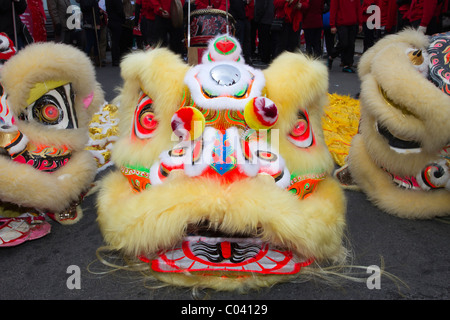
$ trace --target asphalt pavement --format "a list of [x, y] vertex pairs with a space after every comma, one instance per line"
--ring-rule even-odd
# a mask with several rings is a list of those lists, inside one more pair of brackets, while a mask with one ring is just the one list
[[[450, 293], [450, 222], [437, 219], [418, 221], [398, 218], [381, 211], [368, 201], [364, 193], [354, 191], [345, 191], [348, 203], [346, 237], [354, 256], [353, 265], [358, 266], [379, 268], [387, 271], [376, 284], [366, 280], [371, 274], [365, 269], [354, 268], [361, 281], [344, 280], [336, 284], [313, 280], [301, 283], [290, 282], [257, 291], [251, 291], [245, 294], [229, 292], [200, 291], [199, 296], [214, 300], [283, 300], [287, 301], [302, 300], [449, 300]], [[193, 300], [192, 290], [184, 288], [169, 287], [155, 288], [143, 282], [139, 274], [125, 271], [109, 273], [107, 268], [97, 260], [96, 250], [104, 244], [96, 220], [96, 193], [84, 198], [83, 204], [84, 218], [75, 225], [65, 226], [52, 221], [52, 232], [41, 239], [27, 242], [16, 247], [0, 249], [0, 300]], [[330, 73], [329, 92], [355, 96], [359, 93], [359, 80], [357, 74], [342, 73], [338, 59]], [[121, 85], [120, 68], [108, 65], [97, 69], [97, 78], [105, 90], [107, 102], [115, 97], [115, 88]], [[77, 269], [80, 273], [78, 287], [70, 286], [72, 272]], [[111, 168], [98, 175], [97, 180], [101, 178]], [[343, 317], [347, 311], [341, 311]]]

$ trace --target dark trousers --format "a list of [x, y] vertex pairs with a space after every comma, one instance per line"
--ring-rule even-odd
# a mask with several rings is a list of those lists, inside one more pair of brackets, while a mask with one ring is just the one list
[[121, 57], [121, 41], [122, 27], [121, 23], [109, 23], [108, 27], [109, 27], [111, 35], [111, 51], [112, 61], [113, 65], [117, 65], [120, 61]]
[[245, 60], [249, 63], [251, 56], [251, 45], [250, 41], [251, 35], [251, 25], [249, 20], [243, 19], [245, 20], [237, 20], [235, 24], [236, 29], [235, 32], [235, 36], [239, 42], [241, 46], [243, 55]]
[[358, 25], [352, 25], [350, 26], [338, 26], [337, 29], [338, 44], [335, 47], [331, 55], [330, 55], [333, 59], [340, 55], [343, 66], [352, 66], [354, 61], [354, 57], [356, 36], [358, 31]]
[[183, 54], [183, 42], [182, 44], [183, 36], [183, 31], [182, 27], [180, 28], [175, 28], [173, 27], [170, 19], [167, 19], [157, 15], [155, 18], [154, 27], [155, 39], [163, 45], [161, 46], [169, 47], [169, 49], [178, 54]]
[[363, 40], [363, 52], [366, 52], [369, 48], [373, 46], [377, 37], [376, 34], [377, 30], [375, 29], [369, 29], [366, 23], [364, 23], [363, 26], [364, 39]]
[[134, 34], [133, 36], [133, 29], [127, 26], [122, 26], [122, 29], [120, 43], [120, 55], [121, 57], [127, 54], [132, 50]]
[[326, 50], [329, 57], [331, 55], [334, 49], [335, 41], [335, 34], [332, 34], [330, 30], [330, 28], [324, 28], [324, 34]]
[[273, 33], [274, 39], [274, 44], [275, 46], [273, 54], [274, 58], [280, 54], [285, 51], [293, 52], [300, 48], [300, 36], [301, 26], [298, 31], [294, 31], [291, 24], [285, 22], [281, 31], [277, 31]]
[[271, 34], [270, 30], [271, 26], [270, 24], [258, 24], [257, 28], [258, 32], [259, 43], [258, 46], [258, 51], [261, 61], [268, 64], [271, 60]]
[[141, 18], [140, 26], [144, 43], [145, 43], [145, 45], [155, 46], [157, 42], [155, 35], [154, 28], [154, 20], [150, 20], [146, 18]]
[[99, 53], [98, 48], [99, 50], [99, 44], [98, 39], [100, 39], [100, 30], [96, 30], [91, 28], [86, 28], [85, 31], [86, 40], [85, 53], [89, 56], [91, 52], [92, 48], [94, 51], [94, 55], [95, 57], [99, 57]]
[[314, 56], [315, 57], [321, 57], [322, 53], [321, 38], [322, 32], [322, 28], [305, 28], [304, 31], [305, 42], [306, 48], [306, 52], [310, 55]]
[[258, 24], [252, 19], [250, 22], [250, 40], [251, 46], [250, 44], [251, 49], [251, 53], [252, 57], [255, 55], [256, 51], [256, 42], [257, 36]]

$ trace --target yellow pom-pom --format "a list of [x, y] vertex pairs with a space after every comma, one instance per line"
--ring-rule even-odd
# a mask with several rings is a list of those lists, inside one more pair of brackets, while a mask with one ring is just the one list
[[245, 106], [244, 112], [244, 116], [245, 120], [249, 127], [256, 130], [263, 129], [270, 129], [276, 122], [278, 118], [278, 110], [276, 106], [270, 99], [263, 97], [255, 97], [247, 102]]

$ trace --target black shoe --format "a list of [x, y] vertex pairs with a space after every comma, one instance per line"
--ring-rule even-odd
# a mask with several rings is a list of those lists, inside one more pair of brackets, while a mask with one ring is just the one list
[[330, 70], [332, 69], [333, 59], [329, 57], [328, 56], [327, 65], [328, 69]]
[[345, 66], [342, 70], [343, 72], [350, 73], [355, 73], [355, 71], [350, 67], [349, 66]]

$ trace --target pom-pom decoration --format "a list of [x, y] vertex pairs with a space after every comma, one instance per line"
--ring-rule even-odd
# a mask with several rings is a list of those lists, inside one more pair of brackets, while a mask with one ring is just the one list
[[205, 127], [205, 118], [201, 111], [193, 107], [182, 107], [177, 111], [172, 118], [171, 125], [173, 132], [182, 140], [195, 140], [201, 136]]
[[250, 128], [257, 130], [262, 129], [270, 129], [276, 122], [278, 118], [278, 110], [276, 106], [270, 99], [263, 97], [256, 97], [248, 101], [245, 107], [244, 112], [244, 116], [246, 121]]

